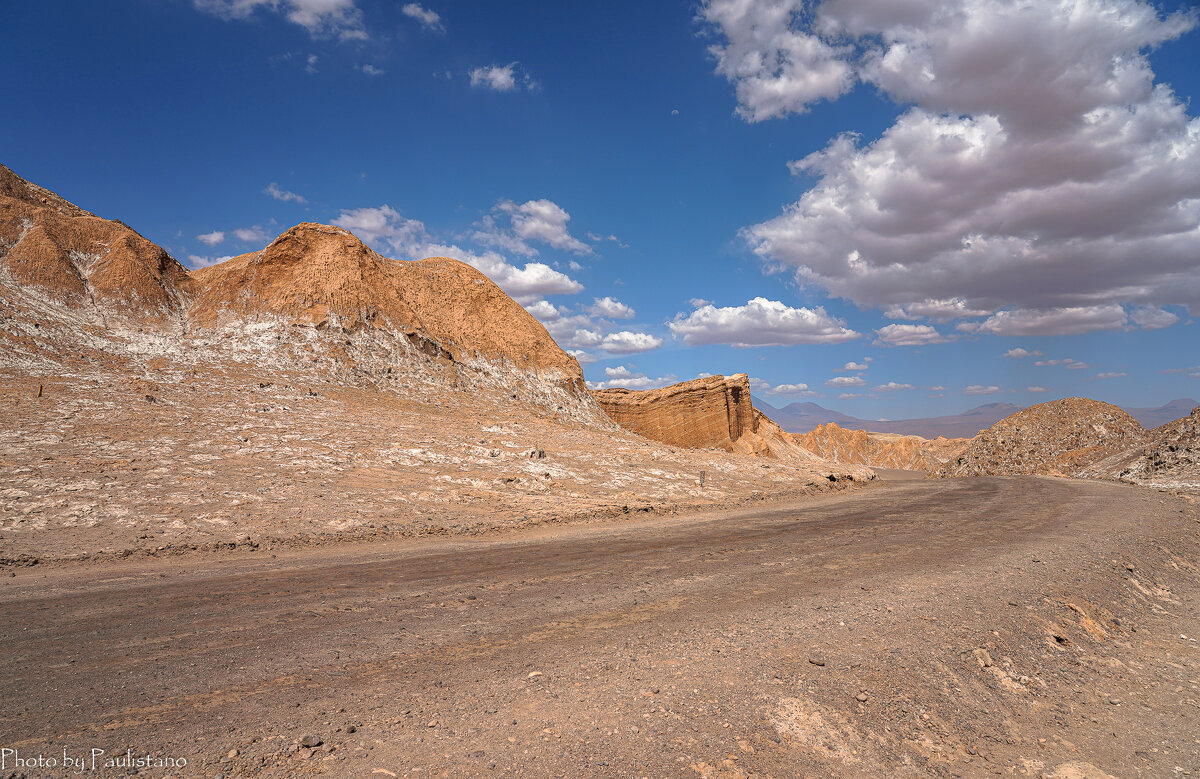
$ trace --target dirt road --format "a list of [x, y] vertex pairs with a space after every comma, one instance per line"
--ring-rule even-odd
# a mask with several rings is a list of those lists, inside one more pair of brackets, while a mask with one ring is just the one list
[[103, 750], [91, 775], [126, 775], [123, 766], [102, 770], [104, 760], [144, 759], [148, 776], [959, 776], [1016, 775], [1071, 777], [1200, 775], [1199, 511], [1186, 499], [1125, 486], [1053, 479], [993, 478], [939, 481], [886, 481], [856, 492], [739, 512], [578, 527], [482, 540], [339, 547], [25, 569], [0, 584], [0, 748], [8, 750], [0, 777], [80, 775], [62, 763]]

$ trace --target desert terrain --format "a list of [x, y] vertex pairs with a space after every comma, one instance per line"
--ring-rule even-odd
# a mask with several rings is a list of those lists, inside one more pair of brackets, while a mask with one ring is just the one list
[[479, 271], [452, 258], [389, 261], [342, 228], [303, 222], [256, 251], [192, 272], [125, 224], [94, 215], [0, 166], [0, 606], [1, 777], [75, 776], [74, 762], [97, 754], [104, 774], [192, 777], [323, 776], [1024, 776], [1063, 779], [1193, 775], [1200, 771], [1198, 412], [1150, 430], [1115, 405], [1071, 397], [1017, 411], [970, 438], [921, 437], [827, 426], [791, 434], [753, 405], [747, 374], [704, 377], [656, 390], [588, 390], [581, 367], [534, 318]]

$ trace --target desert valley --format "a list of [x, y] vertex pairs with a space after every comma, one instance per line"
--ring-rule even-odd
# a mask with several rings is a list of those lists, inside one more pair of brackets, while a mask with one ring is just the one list
[[73, 776], [68, 757], [123, 756], [104, 775], [199, 776], [1049, 776], [1057, 779], [1193, 775], [1200, 770], [1200, 562], [1200, 408], [1148, 429], [1124, 409], [1076, 396], [1022, 408], [970, 431], [970, 420], [917, 420], [932, 437], [846, 427], [833, 421], [787, 430], [753, 403], [749, 375], [707, 376], [654, 390], [588, 389], [581, 367], [531, 314], [474, 267], [446, 257], [407, 262], [383, 258], [343, 227], [303, 222], [249, 253], [193, 271], [122, 222], [100, 217], [0, 167], [0, 625], [5, 776]]

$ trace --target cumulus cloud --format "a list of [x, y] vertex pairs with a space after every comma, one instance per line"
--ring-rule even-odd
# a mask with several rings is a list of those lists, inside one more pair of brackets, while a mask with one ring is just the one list
[[1135, 307], [1130, 313], [1130, 320], [1143, 329], [1160, 329], [1174, 324], [1179, 321], [1179, 317], [1175, 314], [1162, 308], [1154, 306]]
[[621, 388], [636, 390], [653, 389], [664, 387], [676, 383], [676, 377], [672, 374], [656, 378], [650, 378], [644, 373], [635, 371], [624, 365], [605, 368], [605, 381], [588, 381], [588, 386], [594, 390]]
[[927, 325], [890, 324], [876, 330], [878, 343], [890, 346], [915, 346], [944, 343], [952, 339], [936, 331], [935, 327]]
[[528, 74], [523, 71], [517, 61], [506, 65], [495, 65], [476, 67], [469, 72], [469, 78], [471, 86], [485, 88], [501, 92], [518, 91], [523, 88], [528, 89], [534, 88], [534, 83]]
[[258, 225], [252, 227], [236, 229], [232, 231], [235, 238], [240, 241], [247, 243], [265, 243], [272, 237]]
[[408, 3], [403, 6], [401, 10], [403, 14], [418, 21], [424, 28], [438, 32], [444, 32], [444, 27], [440, 15], [433, 11], [425, 8], [418, 3]]
[[905, 383], [899, 383], [892, 381], [890, 381], [885, 384], [874, 387], [873, 389], [877, 391], [885, 391], [885, 392], [901, 390], [911, 390], [916, 388], [913, 385]]
[[846, 387], [865, 386], [867, 382], [861, 376], [841, 376], [829, 379], [825, 382], [826, 386], [835, 388], [842, 387]]
[[243, 20], [251, 18], [257, 10], [274, 13], [283, 13], [289, 21], [304, 27], [314, 37], [335, 36], [343, 40], [363, 40], [368, 37], [363, 24], [362, 11], [358, 9], [354, 0], [193, 0], [197, 9], [217, 16], [226, 20]]
[[271, 182], [262, 192], [277, 200], [285, 202], [290, 202], [305, 203], [308, 201], [303, 196], [287, 190], [282, 189], [277, 183]]
[[344, 210], [332, 223], [350, 231], [381, 252], [404, 259], [418, 259], [431, 256], [447, 256], [466, 262], [482, 272], [520, 303], [532, 303], [546, 295], [578, 293], [583, 290], [583, 285], [561, 272], [543, 263], [531, 262], [518, 266], [509, 262], [507, 258], [494, 251], [475, 252], [458, 246], [434, 241], [421, 221], [405, 217], [385, 203], [379, 207]]
[[[494, 245], [525, 256], [533, 256], [539, 253], [529, 242], [540, 242], [557, 249], [568, 251], [581, 255], [591, 254], [593, 250], [589, 245], [570, 234], [567, 225], [571, 218], [569, 213], [555, 202], [547, 199], [531, 200], [521, 204], [501, 199], [493, 209], [493, 213], [485, 216], [473, 236], [475, 240], [483, 244]], [[507, 229], [501, 224], [505, 219], [508, 223]]]
[[726, 39], [726, 44], [710, 46], [710, 52], [716, 59], [718, 72], [735, 85], [738, 98], [738, 115], [752, 122], [804, 111], [809, 104], [821, 99], [834, 98], [848, 91], [855, 82], [853, 68], [845, 60], [849, 49], [825, 41], [815, 35], [798, 28], [794, 21], [806, 13], [804, 0], [765, 0], [759, 3], [741, 0], [709, 0], [700, 7], [700, 17]]
[[958, 325], [958, 329], [966, 332], [991, 334], [1005, 336], [1059, 335], [1081, 334], [1101, 330], [1119, 329], [1126, 326], [1128, 318], [1123, 307], [1118, 304], [1041, 309], [1020, 309], [1000, 311], [982, 322], [965, 322]]
[[964, 388], [963, 393], [967, 395], [981, 395], [994, 394], [1000, 392], [1001, 388], [999, 386], [991, 385], [969, 385]]
[[589, 311], [594, 315], [616, 319], [631, 319], [635, 317], [635, 312], [633, 308], [610, 296], [594, 299], [593, 305], [589, 307]]
[[213, 231], [208, 233], [197, 235], [196, 239], [206, 245], [211, 247], [222, 243], [225, 239], [225, 233], [222, 231]]
[[[1111, 312], [1114, 305], [1200, 307], [1200, 277], [1194, 260], [1200, 250], [1200, 123], [1166, 85], [1156, 83], [1145, 51], [1193, 28], [1197, 13], [1162, 14], [1140, 0], [1036, 0], [1020, 3], [986, 0], [827, 0], [813, 10], [799, 0], [756, 3], [710, 0], [700, 13], [725, 40], [715, 48], [718, 72], [736, 83], [740, 114], [752, 122], [804, 110], [814, 100], [838, 96], [857, 77], [909, 108], [876, 140], [865, 144], [852, 133], [837, 137], [825, 148], [790, 165], [795, 173], [816, 177], [818, 183], [779, 216], [741, 231], [753, 250], [771, 265], [793, 266], [799, 278], [862, 306], [882, 308], [899, 318], [952, 319], [1015, 312], [1019, 321], [1032, 311], [1092, 309]], [[1044, 319], [1039, 332], [1088, 332], [1068, 317]], [[991, 333], [1016, 320], [1000, 319], [977, 331]]]
[[844, 366], [838, 371], [864, 371], [869, 369], [869, 366], [866, 360], [862, 363], [851, 361], [844, 364]]
[[668, 325], [673, 335], [689, 345], [716, 344], [729, 344], [740, 347], [830, 343], [839, 343], [861, 337], [860, 333], [846, 327], [844, 321], [831, 316], [820, 306], [814, 309], [790, 307], [781, 302], [757, 297], [740, 306], [718, 308], [711, 304], [702, 305], [686, 315], [679, 313]]
[[761, 395], [795, 397], [820, 397], [820, 393], [810, 390], [806, 383], [787, 383], [776, 385], [757, 377], [750, 377], [749, 381], [752, 391]]
[[341, 211], [340, 215], [332, 220], [332, 224], [345, 228], [367, 243], [386, 253], [400, 256], [405, 259], [416, 259], [414, 255], [429, 237], [424, 224], [420, 220], [405, 218], [388, 204], [377, 207], [368, 207]]
[[1007, 358], [1022, 358], [1032, 356], [1043, 356], [1043, 352], [1035, 350], [1032, 351], [1019, 347], [1006, 351], [1003, 356]]
[[383, 75], [385, 71], [370, 64], [365, 64], [360, 67], [360, 69], [363, 73], [370, 76], [378, 76]]
[[187, 258], [188, 260], [187, 265], [192, 269], [198, 269], [210, 266], [227, 260], [232, 259], [232, 255], [212, 257], [189, 254]]
[[627, 354], [647, 351], [658, 348], [663, 342], [661, 338], [646, 333], [627, 331], [620, 331], [606, 335], [597, 345], [598, 349], [614, 354]]

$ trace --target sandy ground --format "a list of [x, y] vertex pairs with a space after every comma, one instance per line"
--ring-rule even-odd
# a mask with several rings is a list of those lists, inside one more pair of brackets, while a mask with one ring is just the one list
[[[126, 754], [187, 761], [183, 768], [141, 770], [141, 775], [226, 777], [473, 776], [903, 777], [948, 776], [1158, 777], [1200, 775], [1200, 579], [1196, 569], [1200, 512], [1192, 501], [1135, 487], [1046, 478], [877, 481], [861, 490], [771, 506], [586, 526], [547, 527], [505, 537], [397, 540], [290, 550], [203, 551], [172, 558], [37, 565], [0, 580], [0, 748], [15, 749], [22, 758]], [[29, 777], [77, 775], [61, 766], [23, 771]]]
[[772, 497], [813, 495], [846, 487], [845, 474], [870, 475], [860, 466], [831, 466], [821, 471], [713, 450], [689, 450], [658, 444], [615, 427], [496, 394], [409, 383], [381, 390], [317, 375], [239, 363], [204, 363], [195, 369], [153, 360], [119, 370], [94, 367], [71, 374], [31, 377], [0, 370], [0, 567], [40, 560], [174, 555], [215, 548], [274, 548], [355, 539], [481, 534], [567, 521], [738, 505]]

